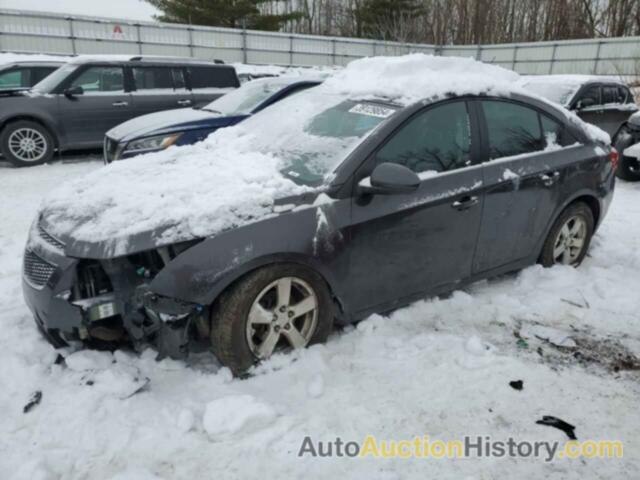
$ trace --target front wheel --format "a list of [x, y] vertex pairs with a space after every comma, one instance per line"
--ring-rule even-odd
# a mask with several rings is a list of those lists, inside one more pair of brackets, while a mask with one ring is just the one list
[[583, 260], [587, 253], [594, 230], [594, 216], [589, 206], [582, 202], [577, 202], [566, 208], [553, 225], [544, 244], [540, 262], [546, 267], [561, 264], [577, 267]]
[[275, 264], [251, 272], [222, 294], [212, 310], [211, 327], [211, 343], [214, 353], [221, 362], [230, 368], [235, 375], [243, 375], [252, 365], [271, 356], [274, 352], [294, 348], [302, 348], [315, 343], [324, 342], [331, 331], [333, 323], [333, 304], [329, 290], [323, 278], [315, 272], [299, 264]]
[[47, 162], [52, 159], [54, 152], [54, 141], [52, 136], [46, 128], [36, 122], [28, 121], [17, 121], [7, 125], [3, 130], [0, 136], [0, 147], [4, 158], [14, 165], [19, 167], [39, 165]]

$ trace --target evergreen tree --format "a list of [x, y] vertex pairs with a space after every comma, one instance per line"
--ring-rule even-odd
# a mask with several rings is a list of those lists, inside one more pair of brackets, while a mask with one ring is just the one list
[[299, 12], [276, 14], [263, 14], [260, 9], [261, 4], [268, 2], [272, 5], [274, 0], [145, 0], [163, 12], [156, 18], [163, 22], [204, 25], [222, 27], [277, 31], [287, 21], [298, 19], [303, 15]]

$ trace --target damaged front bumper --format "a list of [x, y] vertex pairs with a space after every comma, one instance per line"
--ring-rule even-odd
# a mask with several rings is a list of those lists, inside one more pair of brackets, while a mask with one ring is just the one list
[[73, 342], [130, 343], [137, 347], [149, 344], [156, 347], [161, 357], [185, 358], [193, 347], [192, 341], [205, 338], [208, 332], [205, 307], [195, 304], [157, 295], [148, 288], [154, 269], [139, 265], [146, 260], [144, 255], [101, 261], [73, 259], [64, 255], [64, 244], [45, 233], [32, 229], [30, 240], [25, 251], [23, 266], [23, 292], [25, 300], [40, 330], [56, 348]]

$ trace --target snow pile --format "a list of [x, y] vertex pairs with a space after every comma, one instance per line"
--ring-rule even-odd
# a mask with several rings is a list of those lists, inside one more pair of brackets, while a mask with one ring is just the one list
[[479, 62], [471, 58], [447, 57], [417, 54], [394, 57], [374, 57], [359, 59], [352, 62], [344, 69], [326, 80], [322, 87], [336, 92], [348, 94], [353, 97], [372, 98], [388, 98], [402, 104], [407, 105], [424, 99], [437, 100], [452, 94], [460, 95], [469, 94], [491, 94], [505, 96], [512, 92], [519, 77], [517, 73], [497, 66]]
[[[263, 479], [267, 477], [318, 479], [521, 479], [578, 480], [596, 478], [635, 479], [640, 468], [640, 449], [639, 370], [607, 371], [589, 363], [592, 352], [577, 356], [585, 338], [593, 343], [618, 341], [639, 356], [638, 295], [640, 288], [640, 185], [619, 182], [611, 209], [594, 239], [590, 253], [580, 268], [534, 266], [520, 273], [477, 283], [448, 297], [419, 301], [388, 316], [375, 315], [356, 326], [337, 330], [325, 345], [275, 356], [245, 380], [234, 379], [207, 353], [191, 357], [188, 363], [156, 359], [156, 351], [113, 353], [113, 362], [102, 372], [119, 371], [122, 366], [136, 367], [150, 381], [148, 387], [127, 398], [105, 393], [107, 377], [86, 376], [102, 361], [84, 363], [90, 370], [77, 371], [55, 362], [57, 353], [40, 335], [21, 297], [21, 256], [32, 216], [46, 191], [62, 181], [102, 167], [101, 162], [59, 163], [25, 169], [0, 168], [0, 323], [3, 329], [0, 339], [0, 478], [10, 480], [181, 480], [205, 478]], [[458, 440], [463, 435], [489, 435], [495, 440], [559, 441], [561, 448], [567, 440], [564, 432], [534, 423], [544, 415], [554, 415], [576, 426], [579, 440], [623, 440], [625, 455], [622, 459], [537, 460], [532, 458], [386, 459], [297, 456], [307, 435], [315, 442], [362, 441], [369, 434], [381, 441], [410, 439], [424, 435], [441, 440]], [[268, 413], [257, 430], [240, 428], [236, 433], [211, 437], [202, 419], [212, 401], [213, 431], [218, 431], [221, 415], [236, 419], [259, 404], [283, 414], [274, 418]], [[521, 343], [515, 334], [537, 324], [570, 333], [579, 345], [576, 349], [555, 346], [536, 337]], [[36, 390], [42, 392], [42, 402], [25, 415], [22, 408]], [[522, 379], [525, 390], [517, 392], [508, 384]], [[237, 399], [245, 394], [252, 398], [242, 404]]]
[[261, 429], [273, 422], [277, 415], [274, 409], [269, 405], [262, 402], [250, 395], [233, 395], [219, 398], [207, 404], [203, 420], [204, 428], [212, 439], [223, 439], [238, 434], [249, 434]]

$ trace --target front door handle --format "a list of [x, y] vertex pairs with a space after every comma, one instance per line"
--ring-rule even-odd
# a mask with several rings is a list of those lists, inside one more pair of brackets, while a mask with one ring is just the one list
[[542, 182], [544, 186], [549, 187], [553, 186], [559, 179], [560, 175], [560, 172], [556, 171], [552, 172], [548, 172], [543, 174], [539, 177]]
[[465, 210], [470, 208], [478, 204], [479, 200], [477, 196], [466, 196], [452, 203], [452, 207], [458, 210]]
[[128, 102], [124, 101], [118, 101], [120, 102], [116, 102], [112, 103], [112, 106], [117, 107], [124, 107], [128, 106]]
[[192, 102], [193, 101], [186, 99], [188, 100], [179, 100], [178, 99], [177, 104], [181, 106], [186, 106], [191, 104]]

